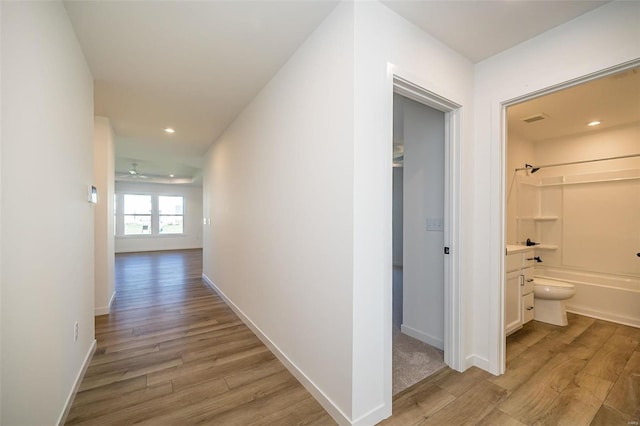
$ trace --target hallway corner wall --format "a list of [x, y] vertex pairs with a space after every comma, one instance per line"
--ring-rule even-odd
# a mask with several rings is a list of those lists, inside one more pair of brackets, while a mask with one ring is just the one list
[[206, 223], [203, 234], [203, 274], [263, 337], [323, 406], [341, 424], [351, 424], [352, 409], [353, 291], [352, 239], [353, 231], [352, 198], [353, 156], [353, 3], [339, 4], [299, 48], [211, 147], [206, 156], [203, 178], [203, 212]]
[[[2, 96], [2, 200], [1, 209], [2, 355], [2, 410], [0, 423], [50, 425], [61, 421], [79, 378], [94, 349], [94, 205], [87, 201], [87, 187], [93, 183], [93, 80], [62, 2], [1, 2]], [[74, 324], [78, 321], [78, 339], [74, 343]]]
[[94, 245], [95, 267], [95, 307], [95, 315], [101, 315], [108, 314], [115, 294], [114, 213], [114, 182], [115, 162], [113, 129], [108, 118], [95, 116], [94, 121], [94, 183], [98, 192], [98, 201], [95, 207]]

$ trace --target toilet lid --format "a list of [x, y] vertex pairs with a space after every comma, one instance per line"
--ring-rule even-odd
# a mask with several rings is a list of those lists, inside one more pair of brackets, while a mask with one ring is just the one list
[[554, 286], [555, 287], [574, 288], [575, 286], [573, 284], [557, 280], [539, 277], [535, 276], [537, 277], [534, 277], [534, 285]]

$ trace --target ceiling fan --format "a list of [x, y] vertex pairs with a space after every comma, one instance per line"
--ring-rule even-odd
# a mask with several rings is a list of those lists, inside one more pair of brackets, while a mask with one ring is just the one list
[[137, 170], [138, 163], [134, 162], [133, 164], [132, 162], [132, 168], [128, 170], [128, 173], [121, 175], [117, 177], [124, 178], [122, 177], [132, 178], [136, 178], [145, 179], [148, 177], [145, 175], [141, 175]]

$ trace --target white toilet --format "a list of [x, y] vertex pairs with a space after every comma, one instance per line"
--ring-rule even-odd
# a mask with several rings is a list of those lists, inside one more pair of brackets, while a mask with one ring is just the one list
[[574, 296], [575, 292], [575, 285], [558, 280], [538, 277], [534, 277], [534, 319], [538, 321], [560, 326], [566, 326], [568, 324], [564, 301]]

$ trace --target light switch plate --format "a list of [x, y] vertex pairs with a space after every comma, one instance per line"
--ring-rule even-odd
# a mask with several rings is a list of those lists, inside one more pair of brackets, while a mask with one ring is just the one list
[[427, 231], [442, 232], [444, 231], [444, 219], [442, 218], [427, 218]]

